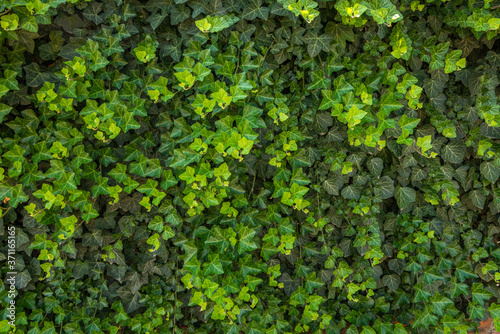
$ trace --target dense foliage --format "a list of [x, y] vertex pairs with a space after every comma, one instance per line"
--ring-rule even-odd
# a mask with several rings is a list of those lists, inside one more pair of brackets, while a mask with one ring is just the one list
[[[96, 0], [0, 0], [0, 229], [5, 241], [7, 226], [16, 226], [16, 333], [341, 333], [464, 333], [489, 316], [500, 331], [500, 185], [500, 156], [499, 55], [500, 1], [496, 0], [365, 0]], [[0, 282], [0, 332], [8, 332], [8, 287]], [[2, 273], [6, 273], [7, 243], [2, 242]]]

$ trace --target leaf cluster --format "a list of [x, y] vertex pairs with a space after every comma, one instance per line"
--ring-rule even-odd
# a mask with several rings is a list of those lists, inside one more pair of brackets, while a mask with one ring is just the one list
[[[476, 329], [480, 321], [491, 316], [500, 331], [500, 185], [500, 133], [498, 32], [500, 28], [499, 1], [383, 0], [147, 0], [14, 0], [0, 3], [0, 235], [7, 240], [7, 226], [16, 226], [16, 333], [364, 333], [463, 333]], [[9, 332], [9, 285], [0, 281], [0, 333]], [[8, 248], [4, 242], [0, 256], [3, 272], [7, 272]]]

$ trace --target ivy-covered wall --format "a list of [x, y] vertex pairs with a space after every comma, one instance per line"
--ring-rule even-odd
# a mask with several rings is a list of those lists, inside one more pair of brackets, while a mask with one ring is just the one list
[[[313, 334], [462, 333], [475, 330], [481, 321], [490, 317], [500, 331], [500, 156], [499, 55], [500, 0], [148, 0], [0, 0], [0, 232], [1, 238], [0, 333], [54, 334], [59, 333], [188, 333]], [[15, 275], [15, 284], [3, 279]], [[15, 303], [15, 318], [8, 308]]]

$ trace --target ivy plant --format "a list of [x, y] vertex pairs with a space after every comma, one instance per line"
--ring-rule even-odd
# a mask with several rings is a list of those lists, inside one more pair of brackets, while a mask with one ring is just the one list
[[[0, 281], [0, 333], [283, 333], [348, 334], [421, 333], [463, 333], [476, 330], [482, 320], [491, 318], [500, 332], [500, 160], [499, 57], [500, 1], [370, 0], [10, 0], [0, 3], [0, 235], [7, 241], [7, 227], [15, 226], [15, 328], [9, 321], [10, 285]], [[7, 272], [8, 243], [1, 242], [2, 274]]]

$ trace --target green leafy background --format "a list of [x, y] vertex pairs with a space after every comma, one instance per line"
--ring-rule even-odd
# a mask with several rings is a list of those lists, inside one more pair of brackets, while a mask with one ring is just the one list
[[[500, 1], [372, 0], [148, 0], [7, 0], [0, 3], [0, 232], [6, 241], [6, 226], [16, 225], [16, 333], [382, 333], [463, 333], [476, 329], [480, 321], [491, 317], [500, 331], [500, 246], [500, 160], [499, 57]], [[3, 281], [0, 285], [0, 333], [8, 331], [8, 285]], [[2, 242], [2, 273], [7, 272], [7, 243]]]

